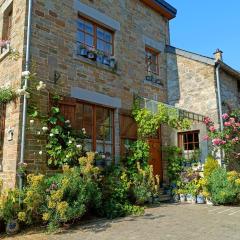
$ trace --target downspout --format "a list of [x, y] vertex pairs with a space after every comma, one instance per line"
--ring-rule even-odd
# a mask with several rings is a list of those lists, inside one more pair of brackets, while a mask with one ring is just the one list
[[[26, 126], [27, 110], [27, 96], [28, 95], [24, 94], [23, 99], [22, 122], [21, 139], [20, 161], [20, 163], [24, 163], [25, 147]], [[26, 49], [25, 67], [25, 71], [28, 72], [29, 71], [30, 53], [30, 44], [31, 30], [32, 10], [32, 0], [28, 0], [28, 7], [27, 26], [27, 30]], [[26, 76], [25, 75], [23, 88], [26, 89], [27, 89], [28, 85], [28, 80], [29, 76]], [[19, 181], [19, 189], [22, 190], [23, 186], [23, 181], [22, 176], [20, 176]]]
[[[218, 111], [219, 117], [220, 129], [222, 133], [224, 127], [223, 125], [223, 121], [222, 117], [223, 113], [222, 108], [221, 89], [220, 84], [220, 63], [216, 62], [217, 66], [216, 67], [216, 78], [217, 88], [218, 104]], [[221, 161], [220, 165], [222, 166], [223, 154], [222, 150], [221, 152], [220, 150], [220, 161]]]

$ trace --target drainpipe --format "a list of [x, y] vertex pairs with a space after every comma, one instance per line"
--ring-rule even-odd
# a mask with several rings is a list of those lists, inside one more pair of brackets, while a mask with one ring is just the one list
[[[220, 67], [221, 67], [219, 62], [216, 62], [217, 66], [216, 64], [216, 76], [217, 88], [218, 104], [218, 108], [220, 128], [221, 132], [222, 132], [224, 127], [223, 125], [223, 121], [222, 117], [223, 113], [222, 108], [221, 89], [220, 84]], [[220, 165], [222, 166], [223, 154], [222, 149], [220, 152], [220, 161], [221, 161]]]
[[[30, 51], [30, 44], [31, 28], [32, 8], [32, 0], [28, 0], [28, 7], [27, 26], [27, 31], [26, 50], [25, 67], [25, 71], [29, 71]], [[23, 102], [22, 121], [21, 142], [20, 161], [20, 163], [24, 163], [25, 147], [25, 142], [26, 128], [27, 108], [27, 98], [26, 93], [23, 98]], [[28, 85], [28, 80], [29, 76], [25, 76], [24, 80], [24, 84], [23, 88], [26, 89], [27, 89]], [[23, 186], [23, 181], [22, 176], [20, 176], [19, 181], [19, 189], [22, 190]]]

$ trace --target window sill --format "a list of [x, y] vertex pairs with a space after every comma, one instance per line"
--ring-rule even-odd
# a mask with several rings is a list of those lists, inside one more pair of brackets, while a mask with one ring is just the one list
[[78, 60], [84, 63], [95, 67], [99, 69], [107, 71], [117, 75], [121, 75], [120, 71], [118, 69], [114, 69], [109, 66], [103, 64], [84, 57], [80, 55], [76, 55], [75, 53], [74, 58], [76, 60]]
[[164, 84], [160, 83], [162, 84], [158, 84], [151, 81], [149, 81], [145, 79], [144, 80], [144, 84], [146, 84], [160, 89], [164, 89]]
[[5, 47], [0, 48], [0, 63], [10, 52], [10, 45], [9, 44]]

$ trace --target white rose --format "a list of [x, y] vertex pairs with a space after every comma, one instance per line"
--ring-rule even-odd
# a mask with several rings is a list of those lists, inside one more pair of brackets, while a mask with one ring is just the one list
[[70, 139], [68, 143], [71, 144], [72, 144], [72, 141]]
[[104, 160], [106, 156], [104, 155], [102, 155], [102, 157]]
[[42, 126], [42, 129], [45, 133], [48, 129], [48, 127], [44, 126], [43, 128]]
[[29, 77], [30, 73], [29, 71], [23, 71], [22, 73], [22, 77]]
[[66, 120], [65, 122], [66, 124], [70, 124], [70, 120]]
[[44, 153], [41, 151], [39, 151], [39, 155], [42, 155]]
[[53, 137], [55, 135], [52, 133], [50, 133], [50, 137]]
[[41, 135], [41, 132], [39, 131], [38, 130], [37, 135]]
[[34, 122], [34, 120], [32, 118], [30, 121], [30, 124], [33, 124]]
[[78, 148], [81, 149], [82, 147], [83, 146], [79, 144], [75, 146]]

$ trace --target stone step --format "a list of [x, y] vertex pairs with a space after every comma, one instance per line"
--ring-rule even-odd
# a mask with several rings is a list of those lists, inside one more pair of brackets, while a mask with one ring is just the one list
[[160, 194], [159, 197], [159, 201], [162, 202], [166, 202], [171, 201], [171, 196], [166, 194]]

